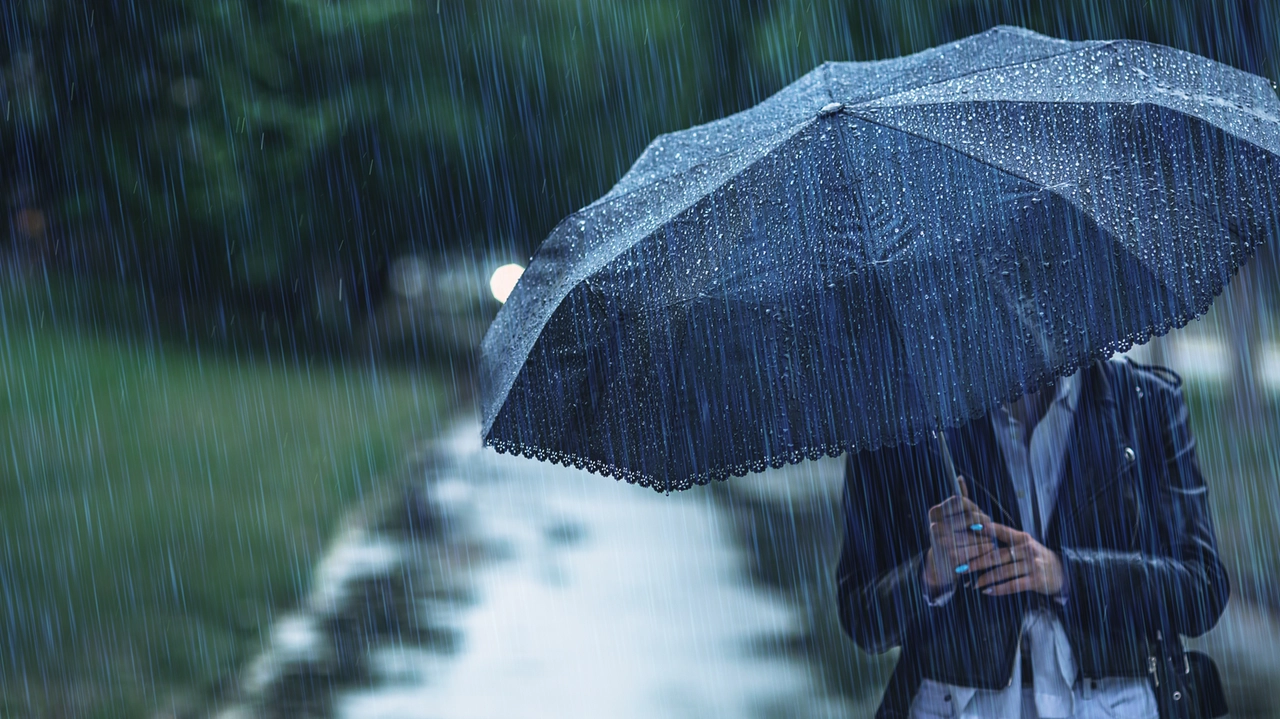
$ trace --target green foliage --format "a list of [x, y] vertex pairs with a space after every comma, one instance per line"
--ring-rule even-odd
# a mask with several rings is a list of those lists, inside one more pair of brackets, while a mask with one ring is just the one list
[[[655, 134], [706, 121], [753, 104], [826, 59], [870, 59], [909, 53], [1007, 21], [1063, 37], [1139, 37], [1177, 45], [1258, 71], [1274, 71], [1276, 50], [1268, 35], [1280, 24], [1280, 9], [1266, 4], [1079, 0], [1058, 3], [907, 0], [529, 0], [20, 0], [2, 19], [12, 41], [3, 76], [6, 121], [0, 127], [0, 154], [20, 170], [3, 181], [40, 185], [40, 200], [73, 254], [91, 265], [161, 283], [183, 281], [202, 289], [291, 285], [319, 265], [370, 276], [399, 247], [453, 247], [483, 240], [529, 251], [561, 217], [605, 192]], [[20, 164], [19, 137], [32, 149]]]
[[[274, 361], [194, 352], [123, 340], [114, 335], [74, 328], [65, 287], [10, 286], [0, 293], [0, 440], [6, 460], [0, 470], [0, 576], [9, 609], [0, 615], [0, 709], [13, 705], [16, 715], [90, 715], [92, 706], [134, 716], [170, 693], [207, 689], [238, 671], [261, 645], [259, 635], [273, 614], [293, 607], [309, 581], [308, 573], [343, 512], [388, 481], [410, 445], [436, 433], [436, 421], [449, 409], [438, 376], [317, 365], [293, 366]], [[108, 311], [118, 316], [139, 311], [122, 306]], [[48, 711], [17, 711], [28, 704]]]
[[[474, 2], [286, 0], [156, 1], [27, 4], [17, 11], [33, 31], [31, 44], [16, 51], [36, 67], [11, 93], [18, 106], [0, 134], [11, 156], [16, 135], [33, 141], [32, 171], [80, 255], [105, 263], [122, 250], [139, 258], [125, 271], [156, 283], [198, 276], [204, 287], [273, 283], [305, 273], [308, 263], [378, 265], [392, 246], [453, 245], [485, 232], [529, 232], [523, 214], [545, 204], [546, 191], [568, 186], [579, 203], [617, 175], [654, 129], [687, 125], [700, 90], [714, 78], [696, 54], [703, 44], [690, 2]], [[625, 148], [617, 145], [618, 122], [645, 127]], [[527, 170], [536, 170], [546, 182], [533, 185]]]

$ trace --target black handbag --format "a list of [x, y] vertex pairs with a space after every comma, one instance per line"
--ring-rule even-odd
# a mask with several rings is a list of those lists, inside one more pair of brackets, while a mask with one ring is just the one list
[[1161, 719], [1212, 719], [1227, 715], [1228, 709], [1218, 670], [1212, 659], [1202, 652], [1185, 650], [1181, 638], [1175, 634], [1167, 641], [1163, 632], [1157, 632], [1155, 641], [1151, 643], [1148, 659], [1149, 677]]

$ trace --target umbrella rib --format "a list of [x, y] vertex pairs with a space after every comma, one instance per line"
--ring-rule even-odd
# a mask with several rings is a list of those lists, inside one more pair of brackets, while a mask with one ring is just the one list
[[897, 91], [884, 95], [873, 97], [850, 105], [849, 108], [857, 108], [875, 102], [942, 84], [991, 72], [1037, 63], [1075, 53], [1106, 47], [1111, 47], [1123, 41], [1108, 41], [1081, 47], [1070, 48], [1061, 52], [1023, 61], [983, 68]]
[[[607, 195], [579, 210], [572, 217], [583, 211], [591, 208], [608, 206], [619, 200], [629, 197], [635, 193], [652, 187], [661, 182], [678, 178], [720, 159], [740, 151], [745, 148], [738, 148], [708, 157], [697, 163], [689, 166], [678, 172], [655, 179], [648, 183], [623, 192], [611, 197]], [[758, 144], [766, 144], [770, 141], [785, 133], [796, 134], [814, 121], [817, 117], [807, 117], [794, 125], [785, 127], [758, 140]]]
[[[908, 105], [887, 106], [879, 107], [860, 104], [849, 110], [850, 115], [871, 124], [902, 132], [928, 140], [928, 138], [876, 120], [855, 110], [872, 110], [881, 109], [942, 107], [949, 105], [984, 104], [1012, 104], [1066, 106], [1147, 106], [1158, 107], [1201, 122], [1205, 122], [1240, 141], [1246, 143], [1263, 152], [1272, 153], [1273, 150], [1238, 134], [1226, 127], [1173, 106], [1151, 100], [1131, 101], [1112, 101], [1010, 99], [966, 99], [915, 103]], [[952, 147], [936, 141], [929, 140], [943, 147]], [[1273, 122], [1280, 124], [1280, 117], [1272, 118]]]
[[[1114, 45], [1118, 40], [1080, 48], [1073, 48], [1030, 60], [980, 69], [884, 95], [874, 97], [849, 106], [851, 108], [863, 107], [871, 103], [947, 82], [984, 73], [1038, 62], [1089, 49]], [[607, 204], [653, 185], [663, 180], [677, 177], [736, 151], [731, 150], [710, 157], [675, 174], [668, 175], [641, 186], [607, 199], [601, 197], [602, 202], [588, 204], [587, 208], [602, 204]], [[835, 97], [831, 90], [830, 68], [837, 63], [825, 62], [819, 68], [822, 74], [822, 87], [829, 99], [834, 101]], [[761, 141], [766, 141], [780, 134], [797, 129], [810, 122], [813, 118], [806, 118], [795, 126], [786, 127], [764, 137]], [[686, 131], [668, 133], [669, 136], [677, 136]]]
[[[983, 68], [879, 96], [872, 97], [847, 106], [848, 110], [873, 107], [878, 103], [905, 94], [963, 79], [1001, 70], [1033, 64], [1072, 54], [1129, 43], [1150, 45], [1142, 41], [1132, 40], [1114, 40], [1065, 50], [1029, 60]], [[728, 155], [734, 154], [735, 149], [710, 157], [675, 174], [665, 176], [643, 185], [598, 203], [593, 203], [582, 209], [611, 203], [664, 180], [678, 177]], [[822, 74], [822, 86], [829, 99], [836, 99], [831, 90], [830, 69], [835, 63], [827, 62], [820, 66]], [[1045, 101], [1031, 100], [1020, 100], [1015, 102], [1050, 104], [1132, 104], [1128, 103], [1115, 103], [1060, 100]], [[760, 139], [766, 141], [780, 134], [800, 129], [813, 118], [807, 118], [794, 126], [786, 127]], [[949, 104], [944, 102], [923, 102], [912, 104], [917, 107], [925, 107]], [[1145, 100], [1143, 104], [1153, 104], [1180, 112], [1177, 108]], [[1238, 138], [1255, 145], [1258, 144], [1245, 138]], [[1007, 102], [999, 100], [991, 100], [988, 102]], [[681, 133], [669, 133], [674, 137]], [[855, 112], [854, 116], [863, 117]]]
[[[1073, 207], [1083, 215], [1088, 216], [1088, 212], [1057, 190], [1058, 185], [1045, 185], [1006, 168], [1000, 166], [947, 144], [921, 134], [883, 123], [859, 114], [853, 114], [861, 121], [895, 132], [899, 132], [903, 134], [951, 151], [1005, 175], [1027, 183], [1044, 191]], [[1112, 242], [1131, 254], [1131, 250], [1108, 229], [1099, 224], [1098, 227]], [[1153, 272], [1152, 277], [1168, 292], [1170, 289], [1164, 279]]]
[[1006, 175], [1043, 188], [1067, 202], [1071, 202], [1068, 198], [1052, 190], [1052, 186], [1042, 186], [1032, 180], [1013, 171], [990, 162], [967, 152], [924, 135], [892, 125], [858, 114], [854, 114], [859, 120], [893, 132], [898, 132], [921, 140], [933, 145], [947, 149]]
[[[690, 202], [678, 208], [665, 220], [659, 226], [682, 214], [724, 185], [772, 154], [782, 145], [816, 122], [820, 118], [812, 118], [790, 129], [791, 133], [767, 151], [730, 176], [710, 187]], [[611, 204], [615, 201], [629, 196], [638, 191], [652, 187], [656, 182], [630, 191], [609, 200], [607, 204]], [[699, 163], [699, 165], [692, 166], [685, 171], [663, 178], [663, 180], [675, 179], [707, 163]], [[651, 235], [652, 231], [637, 239], [641, 240]], [[774, 138], [783, 133], [779, 132], [769, 137]], [[570, 217], [577, 216], [581, 211]]]
[[[1110, 41], [1084, 47], [1071, 48], [1060, 52], [1029, 60], [984, 68], [880, 96], [873, 97], [848, 106], [850, 109], [864, 107], [886, 99], [964, 78], [1004, 69], [1026, 65], [1092, 49], [1113, 46], [1123, 41]], [[675, 174], [665, 176], [650, 183], [633, 189], [609, 199], [608, 202], [627, 196], [663, 180], [676, 177], [736, 151], [732, 150], [708, 158]], [[822, 74], [822, 86], [830, 100], [835, 100], [830, 81], [830, 68], [837, 63], [825, 62], [820, 67]], [[802, 126], [814, 118], [807, 118], [796, 126], [781, 129], [762, 139], [767, 140], [775, 136]], [[922, 106], [942, 103], [918, 103]], [[669, 133], [674, 137], [681, 133]], [[594, 203], [586, 207], [593, 207]]]

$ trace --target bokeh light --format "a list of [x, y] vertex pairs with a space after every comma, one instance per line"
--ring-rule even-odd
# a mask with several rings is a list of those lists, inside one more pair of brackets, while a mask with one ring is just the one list
[[504, 304], [518, 282], [524, 271], [524, 267], [518, 264], [507, 264], [496, 269], [490, 279], [489, 285], [494, 298]]

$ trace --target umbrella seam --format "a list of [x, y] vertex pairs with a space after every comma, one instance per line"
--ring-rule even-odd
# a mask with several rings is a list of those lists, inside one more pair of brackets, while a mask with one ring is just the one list
[[[850, 111], [851, 116], [869, 124], [912, 137], [942, 148], [951, 150], [962, 156], [1007, 176], [1029, 184], [1064, 202], [1086, 217], [1092, 216], [1090, 212], [1072, 199], [1053, 189], [1054, 186], [1042, 184], [1011, 170], [1000, 166], [964, 151], [953, 146], [915, 132], [880, 122]], [[1096, 225], [1112, 243], [1138, 259], [1139, 263], [1145, 265], [1119, 237], [1101, 224]], [[1220, 128], [1226, 134], [1263, 152], [1271, 152], [1243, 138], [1239, 138], [1225, 129]], [[1146, 104], [1158, 107], [1198, 120], [1199, 118], [1157, 103], [1135, 103], [1139, 105]], [[1170, 288], [1162, 277], [1152, 272], [1152, 276], [1167, 292]], [[1102, 104], [1100, 103], [1066, 103], [1070, 104]], [[1129, 105], [1132, 103], [1114, 103], [1120, 105]]]
[[970, 72], [886, 94], [848, 105], [853, 108], [859, 107], [868, 103], [878, 101], [935, 86], [996, 71], [1032, 64], [1090, 50], [1110, 47], [1129, 42], [1138, 43], [1142, 41], [1118, 40], [1112, 40], [1080, 47], [1071, 48], [1063, 51], [1028, 60], [974, 70]]
[[[737, 148], [706, 158], [675, 173], [665, 175], [650, 182], [610, 197], [606, 196], [582, 208], [565, 218], [566, 221], [591, 208], [608, 206], [618, 200], [623, 199], [643, 190], [648, 189], [661, 182], [678, 178], [718, 160], [749, 148]], [[790, 132], [797, 133], [820, 117], [816, 115], [811, 117], [806, 117], [795, 124], [786, 126], [773, 133], [767, 135], [759, 140], [759, 144], [765, 144], [782, 134]]]
[[[930, 87], [992, 71], [1025, 65], [1095, 48], [1110, 46], [1122, 41], [1107, 41], [1100, 44], [1081, 48], [1073, 48], [1031, 60], [980, 69], [948, 78], [872, 98], [846, 106], [850, 108], [861, 107], [869, 103]], [[708, 158], [675, 174], [665, 176], [648, 184], [633, 189], [609, 199], [610, 202], [651, 186], [664, 179], [673, 178], [737, 151], [732, 150]], [[831, 89], [830, 68], [834, 65], [843, 64], [836, 61], [825, 61], [818, 66], [821, 79], [821, 85], [829, 100], [837, 101]], [[669, 136], [679, 136], [693, 127], [681, 131], [659, 135], [654, 141]], [[765, 137], [766, 140], [792, 128], [788, 127]], [[602, 203], [603, 198], [582, 208], [586, 209]], [[802, 125], [814, 118], [807, 118], [798, 124]], [[912, 56], [908, 55], [895, 60]]]
[[[991, 72], [1022, 66], [1053, 59], [1076, 53], [1128, 44], [1162, 47], [1153, 43], [1138, 40], [1123, 39], [1119, 40], [1103, 41], [1083, 47], [1077, 47], [1029, 60], [985, 68], [909, 88], [846, 105], [844, 109], [861, 118], [854, 110], [869, 107], [874, 107], [874, 103], [908, 93]], [[582, 208], [578, 212], [600, 205], [607, 204], [649, 187], [663, 180], [674, 178], [737, 151], [732, 150], [708, 158], [675, 174], [666, 175], [649, 183], [607, 199], [603, 198]], [[817, 68], [820, 72], [822, 88], [830, 101], [837, 101], [831, 89], [830, 68], [841, 63], [836, 61], [825, 61]], [[1038, 101], [1028, 100], [1019, 102], [1040, 102], [1056, 104], [1152, 104], [1178, 111], [1177, 109], [1155, 102], [1123, 103], [1110, 103], [1103, 101], [1086, 102], [1082, 101]], [[788, 126], [762, 138], [767, 140], [797, 127]], [[670, 136], [679, 136], [688, 130], [659, 135], [655, 140]], [[925, 107], [940, 105], [945, 103], [916, 103], [911, 106]], [[1240, 72], [1245, 71], [1209, 58], [1211, 61]], [[797, 125], [802, 126], [814, 118], [806, 118]], [[998, 100], [974, 102], [1004, 102]], [[1255, 144], [1244, 138], [1238, 139]]]
[[[972, 99], [968, 100], [928, 102], [878, 107], [861, 105], [843, 108], [849, 115], [884, 128], [901, 132], [930, 141], [938, 145], [954, 149], [950, 146], [908, 130], [903, 129], [876, 120], [859, 112], [861, 110], [937, 107], [948, 105], [983, 104], [1016, 104], [1066, 106], [1111, 106], [1134, 107], [1148, 106], [1162, 108], [1179, 114], [1184, 117], [1209, 124], [1236, 139], [1266, 153], [1275, 154], [1272, 150], [1234, 132], [1227, 128], [1168, 104], [1149, 100], [1129, 101], [1113, 101], [1031, 100]], [[974, 157], [975, 160], [996, 167], [987, 162]]]

